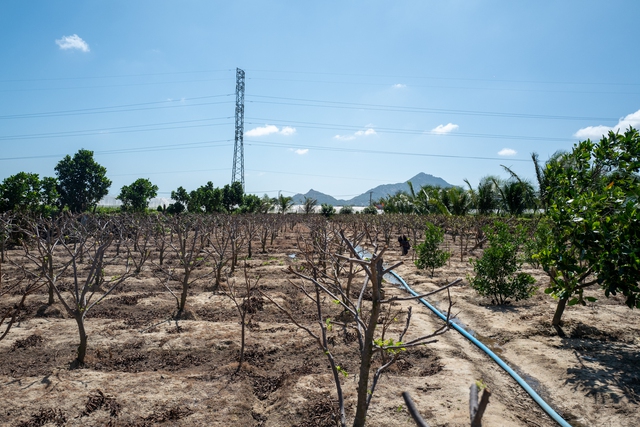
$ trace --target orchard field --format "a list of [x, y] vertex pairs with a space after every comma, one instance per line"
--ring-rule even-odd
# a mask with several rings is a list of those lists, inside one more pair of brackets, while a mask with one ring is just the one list
[[[419, 293], [432, 292], [461, 278], [460, 282], [427, 298], [506, 361], [572, 426], [637, 426], [640, 397], [640, 312], [628, 308], [622, 295], [606, 298], [597, 286], [586, 288], [584, 295], [599, 300], [566, 307], [559, 330], [551, 325], [558, 301], [543, 292], [550, 282], [548, 274], [525, 263], [523, 270], [534, 277], [537, 290], [531, 298], [497, 306], [468, 286], [474, 271], [468, 259], [481, 257], [485, 246], [481, 229], [491, 221], [483, 218], [405, 215], [337, 215], [330, 219], [317, 215], [68, 215], [47, 221], [4, 215], [0, 314], [4, 317], [0, 334], [9, 331], [0, 341], [0, 424], [10, 426], [332, 426], [340, 424], [340, 408], [335, 381], [339, 381], [347, 425], [356, 417], [363, 340], [376, 301], [383, 302], [376, 319], [369, 391], [376, 380], [366, 415], [367, 426], [414, 426], [400, 393], [408, 391], [429, 426], [469, 426], [469, 386], [476, 382], [492, 392], [483, 420], [485, 426], [551, 426], [556, 425], [502, 369], [454, 330], [443, 331], [444, 323], [416, 301], [393, 299], [409, 296], [388, 274], [382, 279], [379, 299], [365, 270], [380, 257], [384, 269], [391, 268]], [[446, 231], [441, 248], [453, 253], [444, 266], [431, 271], [417, 269], [413, 247], [404, 257], [397, 238], [406, 235], [411, 243], [423, 241], [427, 220]], [[534, 220], [516, 220], [532, 232]], [[388, 367], [376, 379], [373, 374], [386, 363]], [[353, 313], [344, 307], [360, 307]], [[86, 338], [86, 349], [78, 348]]]

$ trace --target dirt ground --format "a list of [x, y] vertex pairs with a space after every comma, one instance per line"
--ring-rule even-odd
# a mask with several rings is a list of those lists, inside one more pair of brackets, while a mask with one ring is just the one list
[[[234, 375], [239, 349], [240, 325], [237, 311], [229, 298], [211, 291], [208, 282], [197, 282], [191, 289], [188, 302], [189, 317], [176, 322], [170, 318], [175, 309], [175, 300], [160, 284], [150, 264], [88, 315], [89, 346], [86, 365], [81, 369], [72, 368], [78, 341], [77, 326], [58, 303], [47, 307], [45, 292], [30, 297], [19, 322], [0, 343], [0, 426], [296, 426], [335, 426], [336, 392], [327, 359], [312, 339], [288, 320], [274, 305], [256, 293], [247, 333], [246, 365], [238, 375]], [[437, 269], [433, 278], [413, 265], [410, 254], [403, 258], [395, 245], [386, 252], [385, 263], [405, 262], [395, 271], [418, 292], [428, 292], [459, 277], [464, 279], [461, 285], [451, 288], [456, 319], [519, 373], [571, 426], [640, 426], [640, 312], [628, 309], [621, 298], [607, 298], [596, 290], [589, 292], [600, 300], [585, 307], [568, 307], [563, 316], [564, 338], [550, 326], [556, 302], [542, 291], [548, 280], [542, 271], [526, 270], [537, 278], [541, 290], [531, 299], [497, 307], [467, 286], [466, 275], [473, 272], [467, 258], [456, 252], [446, 267]], [[485, 426], [551, 426], [556, 425], [503, 369], [453, 329], [430, 345], [403, 352], [398, 363], [383, 376], [373, 398], [368, 417], [368, 426], [413, 426], [400, 393], [408, 391], [430, 426], [469, 426], [469, 386], [479, 380], [493, 392], [483, 420]], [[298, 254], [295, 239], [280, 236], [266, 254], [255, 252], [247, 264], [250, 277], [260, 276], [261, 289], [275, 298], [290, 299], [292, 313], [312, 325], [313, 311], [286, 281], [293, 278], [286, 268], [299, 261], [289, 255]], [[348, 415], [354, 416], [356, 396], [356, 355], [351, 344], [335, 338], [332, 350], [348, 376], [342, 379]], [[414, 302], [402, 302], [399, 307], [413, 306], [413, 318], [409, 336], [416, 337], [440, 328], [442, 322], [424, 307]], [[408, 296], [397, 284], [385, 283], [385, 295]], [[441, 308], [447, 308], [443, 294], [430, 299]], [[240, 269], [231, 280], [244, 281]], [[3, 309], [13, 301], [1, 301]]]

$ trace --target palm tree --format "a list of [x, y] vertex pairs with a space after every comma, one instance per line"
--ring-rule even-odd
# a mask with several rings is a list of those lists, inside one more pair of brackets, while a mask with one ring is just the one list
[[390, 213], [409, 214], [414, 212], [414, 207], [410, 195], [402, 191], [398, 191], [396, 194], [388, 196], [379, 200], [383, 206], [384, 213]]
[[532, 160], [534, 164], [538, 186], [538, 199], [542, 209], [546, 210], [549, 205], [549, 178], [546, 173], [547, 169], [547, 166], [554, 162], [561, 161], [561, 159], [565, 158], [566, 151], [558, 150], [545, 162], [544, 166], [540, 165], [538, 154], [534, 152], [531, 153]]
[[467, 214], [471, 208], [472, 204], [472, 198], [469, 192], [459, 187], [451, 187], [443, 192], [447, 193], [448, 200], [450, 205], [449, 210], [452, 215], [463, 216]]
[[293, 198], [288, 196], [284, 196], [280, 193], [276, 202], [279, 209], [282, 214], [285, 214], [287, 210], [289, 210], [293, 205]]
[[499, 194], [498, 190], [499, 186], [499, 178], [492, 176], [485, 176], [479, 181], [476, 197], [476, 202], [475, 207], [479, 215], [488, 215], [496, 212], [499, 207]]
[[535, 191], [531, 183], [520, 178], [516, 173], [506, 166], [500, 165], [512, 176], [507, 180], [502, 182], [500, 186], [497, 181], [495, 182], [501, 197], [501, 206], [509, 215], [522, 215], [526, 209], [536, 209]]
[[[449, 210], [442, 204], [442, 188], [430, 185], [426, 185], [421, 187], [418, 193], [414, 193], [413, 202], [415, 213], [423, 215], [437, 212], [447, 214]], [[413, 193], [411, 185], [410, 187]]]
[[276, 199], [272, 198], [271, 198], [266, 194], [264, 194], [260, 201], [260, 203], [259, 212], [265, 214], [269, 212], [273, 209], [275, 205]]
[[315, 208], [317, 204], [317, 199], [305, 196], [304, 199], [302, 209], [304, 214], [307, 215], [315, 212]]

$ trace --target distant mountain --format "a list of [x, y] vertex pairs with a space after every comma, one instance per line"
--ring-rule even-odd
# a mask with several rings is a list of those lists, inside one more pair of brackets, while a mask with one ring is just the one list
[[380, 185], [369, 190], [364, 193], [349, 200], [341, 200], [312, 189], [305, 194], [297, 194], [293, 196], [294, 204], [303, 204], [305, 196], [316, 199], [319, 205], [325, 203], [337, 206], [343, 206], [347, 205], [356, 206], [369, 206], [369, 200], [376, 201], [383, 197], [395, 194], [399, 191], [409, 191], [408, 181], [412, 183], [415, 191], [423, 186], [428, 185], [437, 186], [447, 188], [453, 186], [441, 178], [425, 173], [420, 173], [402, 183]]
[[346, 202], [343, 200], [339, 200], [329, 195], [327, 195], [318, 191], [311, 189], [305, 195], [297, 194], [293, 196], [293, 200], [294, 204], [299, 205], [303, 204], [305, 197], [310, 198], [316, 199], [318, 205], [325, 204], [329, 204], [335, 206], [341, 206]]

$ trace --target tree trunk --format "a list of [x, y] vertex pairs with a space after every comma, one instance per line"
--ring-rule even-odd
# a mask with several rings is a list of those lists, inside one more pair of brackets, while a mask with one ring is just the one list
[[[239, 358], [238, 366], [236, 370], [237, 374], [241, 369], [244, 360], [245, 338], [245, 324], [246, 312], [241, 315], [241, 342]], [[246, 303], [248, 306], [249, 300], [247, 298]], [[245, 308], [242, 309], [245, 310]]]
[[357, 401], [356, 412], [353, 427], [364, 427], [367, 411], [367, 401], [369, 390], [368, 383], [373, 353], [373, 347], [374, 335], [380, 311], [380, 292], [383, 268], [382, 263], [382, 259], [377, 259], [375, 264], [371, 270], [372, 275], [371, 279], [372, 287], [372, 308], [368, 326], [365, 334], [364, 347], [362, 353], [357, 394]]
[[[51, 249], [46, 261], [45, 259], [50, 280], [52, 280], [54, 276], [53, 265], [53, 252]], [[49, 283], [48, 290], [48, 305], [50, 306], [55, 303], [54, 292], [54, 287], [52, 283]]]
[[185, 277], [185, 278], [182, 285], [182, 290], [180, 302], [178, 310], [178, 314], [182, 313], [184, 311], [188, 294], [188, 287], [189, 289], [188, 282], [188, 277]]
[[52, 284], [49, 284], [48, 289], [48, 303], [46, 303], [50, 306], [54, 304], [55, 303], [54, 292], [54, 288]]
[[87, 348], [87, 335], [84, 326], [84, 321], [82, 313], [76, 313], [74, 316], [77, 323], [80, 341], [77, 352], [77, 362], [79, 366], [83, 365], [86, 354]]
[[568, 298], [563, 298], [558, 301], [558, 304], [552, 322], [552, 326], [557, 327], [559, 327], [560, 321], [568, 300]]

